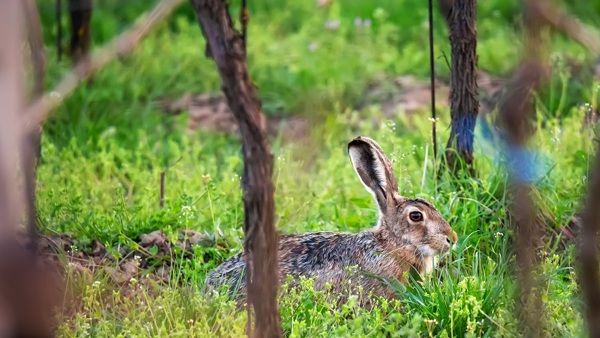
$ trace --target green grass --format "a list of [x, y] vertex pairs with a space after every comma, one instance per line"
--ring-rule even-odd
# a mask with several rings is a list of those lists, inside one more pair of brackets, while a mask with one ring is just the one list
[[[476, 164], [480, 179], [457, 182], [447, 177], [437, 185], [434, 179], [430, 126], [426, 112], [385, 122], [381, 128], [372, 126], [371, 118], [382, 118], [378, 109], [353, 110], [368, 84], [382, 74], [428, 76], [426, 4], [408, 0], [362, 1], [338, 0], [328, 9], [316, 9], [313, 1], [267, 1], [249, 2], [251, 14], [249, 33], [249, 66], [253, 80], [257, 83], [265, 112], [270, 115], [295, 114], [326, 117], [310, 134], [311, 145], [283, 144], [278, 137], [272, 140], [275, 163], [277, 226], [285, 233], [323, 230], [358, 231], [371, 227], [376, 217], [375, 205], [358, 180], [345, 151], [348, 140], [360, 134], [376, 139], [392, 160], [402, 194], [425, 197], [433, 201], [460, 236], [459, 250], [438, 278], [397, 286], [400, 302], [387, 302], [370, 312], [357, 307], [352, 298], [339, 312], [323, 294], [310, 291], [310, 282], [281, 301], [281, 315], [287, 337], [484, 336], [513, 336], [517, 327], [513, 309], [512, 255], [508, 243], [512, 233], [506, 219], [507, 198], [504, 171], [495, 162], [496, 149], [477, 134]], [[58, 109], [45, 128], [39, 178], [38, 208], [45, 232], [70, 232], [81, 250], [97, 238], [112, 252], [123, 246], [130, 246], [141, 234], [160, 229], [171, 235], [186, 227], [218, 236], [233, 242], [231, 252], [197, 248], [196, 260], [179, 260], [172, 271], [170, 286], [132, 284], [124, 289], [115, 288], [100, 272], [89, 281], [73, 277], [82, 298], [77, 313], [69, 316], [60, 329], [61, 336], [173, 337], [243, 336], [246, 315], [222, 299], [209, 303], [200, 292], [205, 274], [223, 259], [241, 250], [243, 214], [239, 185], [242, 168], [239, 138], [201, 131], [185, 136], [185, 116], [165, 117], [154, 102], [163, 95], [180, 95], [186, 92], [218, 92], [220, 82], [212, 61], [203, 57], [204, 42], [192, 12], [185, 5], [146, 39], [131, 56], [114, 62], [98, 73], [90, 85], [81, 87]], [[561, 36], [553, 40], [550, 53], [557, 61], [550, 88], [541, 94], [537, 106], [541, 124], [534, 143], [551, 162], [538, 186], [545, 205], [558, 220], [577, 210], [584, 193], [595, 131], [582, 124], [583, 114], [578, 105], [599, 102], [599, 84], [589, 79], [571, 79], [563, 64], [568, 56], [584, 63], [594, 59], [585, 49]], [[542, 268], [549, 335], [571, 336], [584, 333], [572, 250], [557, 257], [550, 247]], [[517, 36], [512, 27], [518, 9], [516, 1], [489, 0], [478, 4], [479, 66], [493, 74], [508, 74], [518, 63]], [[133, 0], [126, 6], [114, 0], [98, 2], [93, 23], [94, 44], [98, 46], [120, 32], [152, 4]], [[68, 68], [68, 61], [57, 63], [54, 50], [55, 31], [51, 2], [39, 2], [49, 55], [49, 89]], [[600, 22], [596, 5], [571, 2], [568, 8], [592, 25]], [[450, 55], [446, 27], [438, 15], [435, 30], [437, 56]], [[449, 112], [440, 112], [438, 140], [446, 142], [449, 132]], [[167, 168], [165, 209], [159, 209], [159, 173]], [[435, 61], [440, 77], [447, 77], [449, 72], [443, 57]], [[325, 21], [340, 19], [338, 30], [326, 30]], [[372, 20], [370, 26], [354, 27], [355, 17]], [[231, 8], [237, 18], [236, 3]]]

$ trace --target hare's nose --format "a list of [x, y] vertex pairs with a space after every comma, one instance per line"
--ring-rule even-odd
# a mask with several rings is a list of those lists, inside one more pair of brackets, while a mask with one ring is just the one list
[[455, 231], [452, 231], [446, 238], [448, 244], [456, 243], [458, 238], [458, 237]]
[[452, 231], [451, 236], [452, 237], [451, 239], [449, 235], [446, 239], [447, 239], [447, 243], [452, 246], [453, 250], [454, 249], [458, 240], [458, 236], [457, 236], [456, 232]]

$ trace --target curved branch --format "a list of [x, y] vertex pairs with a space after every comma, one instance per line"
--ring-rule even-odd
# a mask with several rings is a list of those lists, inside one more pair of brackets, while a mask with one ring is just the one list
[[63, 77], [63, 78], [53, 90], [45, 94], [27, 109], [22, 122], [26, 131], [36, 128], [44, 123], [53, 109], [57, 107], [65, 97], [71, 94], [80, 82], [96, 72], [115, 58], [129, 54], [158, 22], [167, 17], [184, 0], [162, 0], [132, 28], [114, 39], [105, 46], [93, 53], [88, 61], [83, 60], [75, 65], [72, 71]]

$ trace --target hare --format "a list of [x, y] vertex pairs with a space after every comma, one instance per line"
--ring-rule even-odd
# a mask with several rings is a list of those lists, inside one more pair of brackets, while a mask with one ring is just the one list
[[[280, 236], [278, 258], [280, 281], [284, 282], [291, 275], [292, 284], [297, 284], [301, 276], [313, 278], [315, 290], [323, 290], [332, 288], [342, 296], [362, 286], [363, 294], [372, 294], [386, 298], [395, 298], [395, 293], [383, 280], [397, 280], [403, 282], [405, 273], [413, 269], [422, 274], [431, 272], [434, 268], [435, 256], [450, 250], [452, 244], [457, 242], [457, 234], [429, 201], [419, 198], [408, 198], [400, 195], [391, 164], [378, 144], [368, 137], [359, 136], [351, 141], [348, 145], [349, 156], [355, 171], [365, 187], [372, 195], [377, 203], [379, 211], [379, 218], [376, 227], [357, 233], [323, 232]], [[208, 275], [207, 284], [209, 291], [226, 284], [229, 288], [230, 295], [244, 296], [246, 289], [246, 258], [244, 254], [239, 254], [222, 263]], [[371, 304], [368, 298], [362, 304]]]

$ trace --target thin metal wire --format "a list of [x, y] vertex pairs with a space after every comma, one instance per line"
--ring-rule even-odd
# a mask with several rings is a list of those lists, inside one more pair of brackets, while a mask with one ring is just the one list
[[62, 16], [62, 0], [55, 0], [55, 4], [57, 32], [56, 40], [57, 48], [57, 60], [59, 61], [61, 60], [62, 52], [62, 24], [61, 20]]
[[433, 21], [433, 7], [432, 0], [428, 0], [429, 28], [429, 38], [430, 58], [430, 62], [431, 98], [431, 110], [432, 132], [432, 137], [434, 157], [436, 160], [438, 155], [437, 147], [436, 124], [436, 116], [435, 93], [435, 74], [434, 51]]

